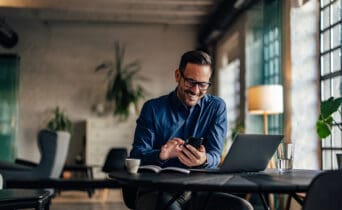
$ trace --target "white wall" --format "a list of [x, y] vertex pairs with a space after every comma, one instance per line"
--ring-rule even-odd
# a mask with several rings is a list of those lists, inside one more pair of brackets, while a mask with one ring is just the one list
[[291, 66], [292, 80], [291, 94], [292, 110], [291, 116], [292, 132], [292, 142], [295, 142], [294, 168], [312, 169], [316, 169], [320, 168], [320, 156], [318, 155], [319, 147], [318, 148], [319, 142], [316, 132], [315, 124], [318, 117], [319, 91], [318, 64], [319, 60], [318, 29], [318, 13], [319, 6], [317, 1], [310, 1], [298, 8], [293, 8], [291, 12], [291, 58], [292, 62]]
[[103, 100], [106, 88], [104, 72], [94, 73], [94, 68], [104, 60], [113, 58], [114, 54], [113, 42], [117, 40], [126, 44], [127, 60], [139, 59], [142, 63], [141, 74], [149, 79], [142, 83], [144, 87], [148, 92], [147, 99], [167, 93], [175, 88], [174, 71], [177, 67], [181, 54], [187, 50], [194, 49], [197, 27], [181, 26], [120, 24], [50, 23], [43, 23], [39, 21], [19, 19], [9, 19], [10, 26], [17, 31], [20, 39], [18, 45], [10, 50], [0, 49], [0, 53], [9, 52], [17, 53], [21, 57], [20, 78], [20, 131], [17, 141], [18, 149], [17, 156], [34, 160], [39, 160], [39, 154], [36, 142], [36, 137], [38, 130], [44, 127], [48, 119], [50, 111], [57, 105], [64, 109], [73, 121], [88, 119], [96, 125], [97, 132], [103, 138], [112, 139], [114, 145], [130, 146], [134, 131], [136, 116], [131, 116], [127, 122], [120, 124], [112, 116], [99, 117], [91, 111], [91, 106]]

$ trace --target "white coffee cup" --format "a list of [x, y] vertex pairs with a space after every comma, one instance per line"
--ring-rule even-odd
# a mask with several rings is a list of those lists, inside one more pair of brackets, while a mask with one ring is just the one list
[[128, 173], [132, 174], [136, 174], [138, 171], [139, 165], [140, 167], [140, 161], [141, 163], [140, 159], [128, 158], [126, 159], [125, 160], [125, 165], [128, 172]]

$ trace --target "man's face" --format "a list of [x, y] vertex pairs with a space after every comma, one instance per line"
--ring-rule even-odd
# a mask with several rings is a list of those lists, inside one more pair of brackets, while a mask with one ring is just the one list
[[179, 70], [176, 70], [175, 75], [176, 80], [178, 84], [177, 95], [180, 100], [187, 106], [192, 106], [196, 105], [201, 98], [206, 94], [207, 90], [210, 85], [209, 80], [211, 76], [211, 69], [209, 65], [200, 65], [191, 63], [187, 63], [187, 64], [183, 73]]

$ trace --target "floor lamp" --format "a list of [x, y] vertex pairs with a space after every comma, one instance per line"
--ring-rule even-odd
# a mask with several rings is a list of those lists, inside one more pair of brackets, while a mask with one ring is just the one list
[[[263, 124], [264, 134], [268, 134], [268, 115], [279, 114], [283, 113], [283, 89], [282, 85], [260, 85], [256, 86], [249, 87], [247, 91], [248, 111], [250, 114], [263, 115]], [[269, 200], [269, 206], [274, 210], [274, 198], [271, 193], [268, 198]], [[273, 157], [269, 163], [268, 168], [275, 168], [275, 162]]]
[[247, 89], [248, 113], [258, 115], [263, 115], [263, 124], [264, 134], [268, 134], [268, 115], [279, 114], [283, 113], [283, 89], [282, 85], [259, 85], [257, 86], [253, 86]]

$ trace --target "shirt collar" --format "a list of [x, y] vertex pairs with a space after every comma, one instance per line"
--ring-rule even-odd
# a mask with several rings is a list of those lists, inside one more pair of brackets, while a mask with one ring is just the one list
[[[177, 87], [175, 90], [171, 92], [169, 96], [170, 96], [170, 98], [172, 105], [178, 108], [183, 108], [184, 110], [184, 108], [188, 110], [188, 106], [187, 108], [183, 103], [177, 96]], [[197, 104], [194, 106], [202, 107], [204, 103], [208, 100], [208, 96], [206, 93], [205, 96], [201, 98]]]

